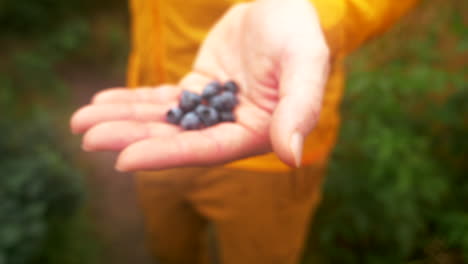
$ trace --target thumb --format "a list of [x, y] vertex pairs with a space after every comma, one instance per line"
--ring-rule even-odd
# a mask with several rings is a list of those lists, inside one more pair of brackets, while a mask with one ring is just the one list
[[329, 64], [328, 50], [325, 45], [324, 52], [317, 52], [308, 56], [303, 53], [304, 49], [295, 49], [283, 58], [281, 65], [279, 95], [279, 102], [273, 114], [270, 130], [270, 134], [273, 150], [282, 161], [291, 166], [296, 167], [300, 167], [302, 158], [302, 150], [305, 137], [312, 131], [318, 120], [320, 113], [325, 84], [328, 78]]

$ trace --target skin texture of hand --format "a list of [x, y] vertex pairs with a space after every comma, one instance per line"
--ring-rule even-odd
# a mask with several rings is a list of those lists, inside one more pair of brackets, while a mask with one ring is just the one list
[[[95, 94], [91, 104], [83, 107], [74, 114], [71, 120], [71, 128], [74, 133], [84, 133], [82, 148], [88, 151], [120, 151], [116, 166], [119, 171], [156, 170], [187, 166], [199, 166], [214, 165], [274, 151], [282, 161], [291, 166], [300, 166], [304, 137], [313, 129], [319, 115], [325, 85], [328, 77], [329, 53], [315, 10], [307, 0], [260, 0], [252, 3], [236, 5], [225, 14], [212, 29], [203, 43], [195, 61], [192, 71], [177, 84], [131, 90], [114, 88]], [[241, 89], [239, 95], [240, 103], [235, 111], [237, 123], [224, 123], [200, 130], [185, 131], [166, 122], [165, 115], [169, 108], [176, 105], [182, 88], [200, 93], [209, 80], [218, 80], [223, 82], [232, 79], [237, 81]]]

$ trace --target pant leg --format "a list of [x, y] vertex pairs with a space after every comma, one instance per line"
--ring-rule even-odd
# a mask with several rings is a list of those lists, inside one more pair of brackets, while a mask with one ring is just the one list
[[219, 242], [220, 256], [223, 264], [295, 264], [299, 262], [308, 230], [309, 224], [314, 211], [319, 203], [321, 186], [324, 174], [323, 168], [308, 167], [289, 172], [281, 173], [273, 173], [257, 172], [228, 169], [215, 169], [197, 179], [196, 187], [191, 190], [190, 198], [198, 211], [214, 222]]
[[196, 174], [196, 170], [188, 169], [176, 169], [160, 172], [151, 172], [137, 173], [136, 178], [137, 193], [144, 216], [147, 234], [151, 251], [162, 264], [189, 264], [206, 263], [208, 260], [204, 248], [204, 233], [206, 224], [206, 220], [199, 215], [185, 198], [184, 194], [191, 183], [192, 174]]

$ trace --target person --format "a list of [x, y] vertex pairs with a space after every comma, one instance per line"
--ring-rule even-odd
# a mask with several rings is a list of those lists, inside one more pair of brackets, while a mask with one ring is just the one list
[[[309, 223], [320, 200], [320, 192], [331, 150], [335, 144], [340, 120], [339, 107], [343, 91], [345, 57], [369, 39], [385, 30], [415, 4], [416, 0], [397, 1], [383, 0], [259, 0], [250, 2], [231, 0], [197, 0], [183, 1], [131, 0], [132, 37], [127, 86], [139, 89], [114, 88], [98, 92], [90, 104], [79, 109], [70, 120], [73, 133], [83, 133], [83, 149], [90, 151], [120, 151], [116, 164], [117, 170], [136, 172], [137, 191], [146, 220], [152, 250], [163, 263], [209, 263], [202, 237], [207, 223], [212, 223], [216, 232], [221, 262], [225, 264], [299, 263]], [[212, 79], [220, 81], [235, 80], [240, 86], [239, 105], [235, 111], [237, 121], [199, 130], [184, 131], [164, 121], [166, 111], [176, 104], [182, 89], [200, 92]]]

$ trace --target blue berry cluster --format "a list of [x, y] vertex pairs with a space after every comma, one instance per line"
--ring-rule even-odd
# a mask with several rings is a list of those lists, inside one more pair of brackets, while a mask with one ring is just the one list
[[239, 88], [235, 81], [228, 81], [223, 85], [215, 80], [206, 85], [201, 95], [185, 90], [182, 93], [180, 98], [178, 107], [171, 108], [167, 113], [166, 120], [170, 123], [179, 125], [186, 130], [192, 130], [212, 126], [221, 122], [234, 122], [235, 118], [233, 111], [238, 102], [238, 100], [236, 96]]

